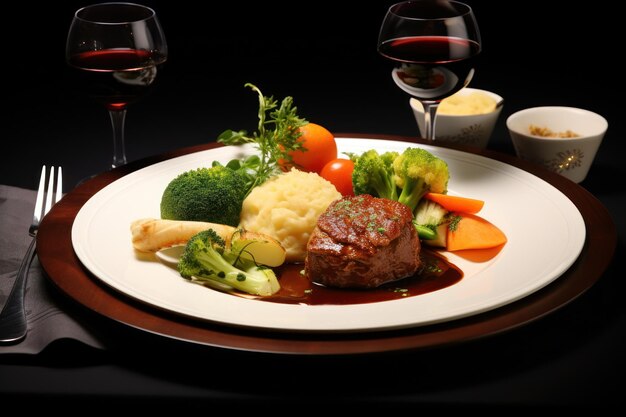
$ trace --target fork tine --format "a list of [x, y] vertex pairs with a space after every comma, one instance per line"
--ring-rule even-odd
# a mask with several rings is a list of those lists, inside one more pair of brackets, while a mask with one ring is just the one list
[[55, 204], [61, 199], [62, 195], [62, 167], [58, 167], [57, 172], [57, 177], [56, 192], [54, 198], [55, 198], [54, 202]]
[[44, 212], [44, 216], [48, 213], [52, 206], [52, 196], [54, 189], [54, 167], [53, 165], [50, 169], [47, 191], [46, 196], [46, 200]]
[[38, 223], [41, 219], [41, 215], [43, 206], [43, 202], [45, 191], [46, 167], [47, 166], [43, 165], [41, 172], [38, 191], [37, 194], [36, 201], [33, 218], [33, 222], [37, 222]]

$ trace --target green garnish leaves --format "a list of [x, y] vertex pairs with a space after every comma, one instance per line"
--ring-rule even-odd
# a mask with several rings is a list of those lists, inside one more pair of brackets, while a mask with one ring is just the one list
[[259, 156], [253, 156], [240, 160], [231, 160], [226, 166], [232, 167], [236, 166], [247, 175], [248, 180], [246, 196], [255, 187], [263, 183], [271, 177], [281, 172], [279, 161], [284, 161], [288, 163], [292, 160], [290, 153], [296, 150], [303, 149], [302, 143], [298, 140], [301, 134], [299, 128], [309, 122], [297, 115], [297, 108], [293, 102], [293, 98], [289, 96], [285, 97], [280, 103], [271, 96], [264, 96], [258, 87], [246, 82], [245, 86], [257, 92], [259, 101], [258, 120], [257, 131], [250, 135], [245, 131], [226, 130], [218, 136], [217, 141], [226, 145], [239, 145], [247, 143], [253, 143], [259, 151]]
[[451, 215], [449, 218], [449, 224], [448, 226], [449, 230], [453, 232], [457, 230], [459, 222], [462, 220], [462, 216], [458, 215]]

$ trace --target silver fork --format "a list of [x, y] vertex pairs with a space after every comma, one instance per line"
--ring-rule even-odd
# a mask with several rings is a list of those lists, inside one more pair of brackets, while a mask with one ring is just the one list
[[55, 168], [51, 166], [47, 189], [46, 185], [46, 167], [45, 164], [42, 168], [32, 223], [29, 228], [29, 234], [32, 238], [31, 242], [19, 268], [13, 287], [0, 314], [0, 344], [16, 343], [22, 340], [27, 332], [27, 325], [24, 302], [26, 283], [29, 267], [32, 261], [35, 251], [36, 236], [41, 220], [62, 197], [62, 168], [58, 167], [55, 180]]

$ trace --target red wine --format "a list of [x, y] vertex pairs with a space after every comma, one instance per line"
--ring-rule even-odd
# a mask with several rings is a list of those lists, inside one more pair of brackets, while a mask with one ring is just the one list
[[458, 38], [442, 36], [418, 36], [393, 39], [381, 44], [379, 48], [381, 55], [396, 62], [397, 66], [393, 72], [393, 77], [398, 86], [411, 95], [422, 100], [440, 101], [456, 92], [468, 84], [473, 76], [474, 68], [474, 59], [480, 51], [480, 45], [474, 41]]
[[138, 100], [153, 86], [157, 73], [157, 68], [165, 61], [165, 57], [149, 51], [130, 49], [105, 49], [101, 50], [83, 52], [73, 56], [68, 61], [70, 65], [74, 69], [73, 80], [77, 89], [82, 93], [103, 104], [110, 110], [121, 110], [129, 104]]

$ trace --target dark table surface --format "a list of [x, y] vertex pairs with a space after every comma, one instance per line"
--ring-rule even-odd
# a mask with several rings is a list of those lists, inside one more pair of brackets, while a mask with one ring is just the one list
[[[594, 286], [571, 303], [541, 319], [509, 332], [444, 348], [374, 355], [336, 356], [276, 355], [209, 348], [159, 337], [99, 319], [119, 336], [118, 348], [100, 352], [70, 341], [58, 341], [36, 356], [0, 355], [0, 398], [19, 402], [28, 396], [44, 401], [94, 405], [103, 410], [122, 404], [161, 409], [182, 404], [197, 405], [208, 412], [213, 404], [234, 404], [245, 409], [272, 403], [283, 411], [303, 412], [344, 406], [437, 408], [476, 407], [561, 407], [623, 405], [626, 341], [625, 284], [619, 262], [624, 253], [626, 198], [621, 138], [625, 125], [621, 69], [611, 61], [618, 53], [616, 19], [607, 5], [581, 11], [565, 1], [555, 1], [547, 11], [539, 1], [500, 2], [468, 1], [474, 8], [482, 31], [484, 51], [471, 86], [493, 91], [505, 97], [505, 107], [487, 148], [503, 153], [514, 154], [505, 125], [506, 118], [519, 109], [543, 105], [575, 106], [598, 112], [609, 120], [609, 129], [587, 179], [581, 185], [606, 205], [617, 227], [618, 241], [613, 263]], [[195, 2], [147, 2], [159, 15], [169, 43], [170, 57], [160, 76], [158, 89], [148, 98], [129, 109], [127, 121], [127, 153], [131, 161], [184, 147], [213, 141], [226, 128], [253, 130], [256, 122], [256, 98], [243, 84], [250, 81], [275, 97], [293, 96], [301, 115], [336, 132], [355, 132], [415, 136], [419, 132], [407, 101], [388, 76], [388, 64], [375, 54], [375, 45], [379, 23], [391, 2], [345, 2], [343, 11], [333, 11], [333, 2], [321, 1], [296, 7], [292, 3], [250, 6], [226, 4], [198, 9]], [[9, 47], [5, 52], [5, 106], [2, 114], [4, 133], [0, 183], [35, 189], [41, 164], [62, 165], [65, 172], [64, 190], [68, 193], [81, 179], [109, 169], [111, 149], [109, 120], [104, 110], [67, 93], [63, 43], [73, 10], [87, 2], [69, 1], [53, 6], [13, 6], [14, 16], [31, 16], [18, 30], [1, 29]]]

